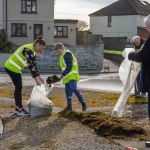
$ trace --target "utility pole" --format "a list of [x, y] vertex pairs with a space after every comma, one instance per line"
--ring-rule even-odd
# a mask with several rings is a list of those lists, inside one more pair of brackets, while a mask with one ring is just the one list
[[8, 25], [7, 24], [8, 15], [7, 8], [7, 0], [3, 0], [5, 1], [5, 37], [6, 43], [8, 41], [7, 28]]

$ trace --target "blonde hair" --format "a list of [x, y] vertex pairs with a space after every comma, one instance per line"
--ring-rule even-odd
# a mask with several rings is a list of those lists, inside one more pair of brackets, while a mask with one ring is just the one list
[[63, 44], [61, 43], [57, 43], [55, 46], [55, 50], [61, 49], [65, 50], [65, 48]]

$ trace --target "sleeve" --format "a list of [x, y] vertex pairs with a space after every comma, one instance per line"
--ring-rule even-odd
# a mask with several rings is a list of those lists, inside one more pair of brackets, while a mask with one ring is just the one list
[[64, 56], [65, 63], [66, 65], [66, 69], [63, 71], [62, 76], [65, 76], [70, 73], [71, 70], [73, 65], [72, 56], [73, 55], [69, 52], [67, 52]]
[[31, 72], [32, 77], [34, 78], [40, 75], [40, 73], [36, 63], [35, 57], [33, 53], [30, 49], [25, 48], [22, 53], [26, 58], [27, 60], [28, 66], [29, 64], [29, 69]]
[[135, 61], [138, 62], [146, 62], [150, 61], [150, 39], [148, 40], [147, 40], [142, 50], [138, 52], [131, 52], [128, 56], [129, 60]]

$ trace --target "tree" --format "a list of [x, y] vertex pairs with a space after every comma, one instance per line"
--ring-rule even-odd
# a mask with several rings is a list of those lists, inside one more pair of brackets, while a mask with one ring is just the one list
[[86, 29], [88, 29], [89, 26], [87, 22], [79, 20], [78, 25], [77, 24], [78, 31], [82, 31]]

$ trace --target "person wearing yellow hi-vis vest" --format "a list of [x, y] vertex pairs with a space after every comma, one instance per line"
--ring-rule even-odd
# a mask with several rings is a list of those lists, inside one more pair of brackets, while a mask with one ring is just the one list
[[70, 50], [66, 49], [62, 43], [57, 43], [55, 47], [56, 52], [59, 56], [60, 54], [60, 67], [62, 70], [62, 74], [60, 78], [61, 79], [63, 79], [63, 83], [65, 86], [65, 90], [67, 101], [67, 105], [65, 109], [66, 111], [71, 110], [72, 110], [72, 98], [74, 92], [78, 99], [82, 106], [82, 111], [88, 110], [87, 109], [87, 105], [82, 96], [80, 92], [77, 88], [77, 83], [80, 79], [79, 72], [78, 64], [77, 60], [75, 56]]
[[16, 105], [15, 111], [18, 116], [27, 115], [30, 113], [22, 107], [22, 78], [21, 73], [22, 75], [22, 70], [27, 67], [30, 69], [32, 77], [34, 78], [37, 85], [40, 85], [44, 83], [45, 81], [41, 78], [40, 73], [37, 66], [35, 59], [36, 55], [41, 55], [44, 48], [45, 48], [46, 44], [43, 38], [41, 37], [39, 37], [32, 43], [21, 46], [12, 54], [6, 62], [5, 65], [5, 69], [8, 74], [10, 77], [15, 87], [14, 96], [15, 101]]

